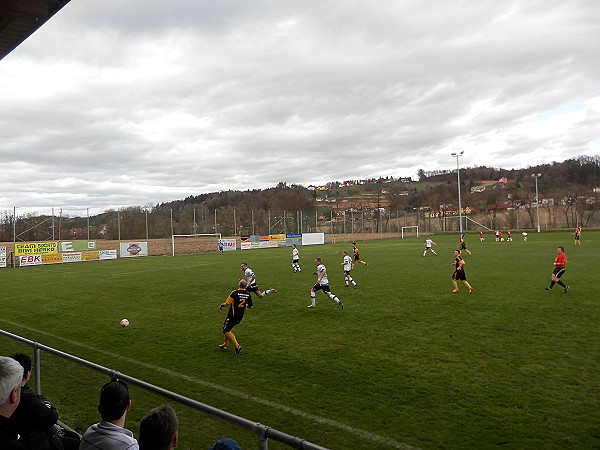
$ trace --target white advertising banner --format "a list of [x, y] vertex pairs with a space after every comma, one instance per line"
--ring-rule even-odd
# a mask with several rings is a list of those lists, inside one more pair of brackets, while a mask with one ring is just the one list
[[0, 267], [5, 267], [7, 266], [6, 261], [6, 255], [7, 253], [6, 246], [0, 246]]
[[148, 256], [148, 242], [127, 242], [125, 243], [120, 243], [120, 258], [131, 257], [137, 257]]
[[67, 263], [82, 262], [82, 252], [70, 252], [68, 253], [62, 253], [62, 261], [63, 263]]
[[302, 245], [313, 245], [324, 244], [324, 233], [303, 233], [302, 236]]
[[99, 253], [99, 259], [102, 260], [108, 260], [117, 259], [117, 250], [100, 250]]
[[36, 255], [23, 255], [19, 256], [19, 266], [33, 266], [42, 265], [42, 256], [43, 255], [40, 254]]
[[224, 245], [224, 251], [235, 251], [236, 249], [236, 239], [222, 239], [222, 241]]

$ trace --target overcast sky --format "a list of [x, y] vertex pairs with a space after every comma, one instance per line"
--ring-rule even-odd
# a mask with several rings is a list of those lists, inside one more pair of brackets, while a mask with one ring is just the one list
[[559, 0], [411, 0], [73, 0], [0, 63], [0, 209], [33, 210], [46, 213], [61, 206], [66, 214], [83, 215], [126, 206], [146, 206], [208, 192], [268, 188], [281, 181], [305, 185], [378, 176], [416, 176], [417, 170], [454, 169], [457, 161], [450, 153], [464, 150], [460, 167], [481, 166], [516, 168], [600, 153], [600, 8], [597, 1]]

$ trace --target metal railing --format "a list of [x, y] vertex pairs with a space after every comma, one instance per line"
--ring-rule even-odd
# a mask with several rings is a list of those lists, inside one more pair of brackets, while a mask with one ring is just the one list
[[137, 387], [198, 411], [202, 412], [210, 416], [247, 430], [257, 435], [259, 450], [268, 450], [268, 440], [271, 439], [295, 449], [308, 450], [328, 450], [326, 448], [259, 423], [254, 422], [170, 391], [119, 372], [33, 341], [0, 329], [0, 335], [7, 337], [32, 347], [34, 352], [35, 382], [35, 392], [41, 395], [41, 352], [43, 351], [108, 376], [112, 379], [119, 379]]

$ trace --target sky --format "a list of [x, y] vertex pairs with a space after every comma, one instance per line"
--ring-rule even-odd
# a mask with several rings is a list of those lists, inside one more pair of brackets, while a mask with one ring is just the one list
[[281, 182], [305, 186], [381, 176], [416, 178], [417, 171], [482, 166], [520, 168], [587, 155], [600, 155], [600, 8], [595, 0], [376, 0], [73, 0], [0, 63], [0, 209], [49, 213], [51, 208], [63, 208], [64, 214], [81, 215], [132, 206], [150, 206], [208, 192], [270, 188]]

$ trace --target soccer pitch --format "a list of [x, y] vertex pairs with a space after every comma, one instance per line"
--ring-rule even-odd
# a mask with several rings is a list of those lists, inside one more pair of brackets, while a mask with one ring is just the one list
[[[598, 277], [600, 232], [584, 231], [581, 246], [574, 246], [572, 232], [530, 233], [527, 242], [515, 233], [514, 242], [495, 242], [490, 233], [482, 244], [476, 233], [467, 234], [466, 275], [475, 291], [469, 295], [461, 282], [458, 294], [452, 294], [453, 250], [458, 247], [458, 235], [434, 236], [436, 255], [422, 256], [425, 237], [364, 242], [358, 241], [361, 257], [370, 267], [357, 264], [352, 272], [359, 288], [343, 287], [342, 250], [352, 251], [350, 243], [299, 247], [302, 273], [293, 273], [289, 248], [228, 252], [220, 259], [217, 254], [160, 257], [2, 270], [4, 290], [0, 328], [332, 449], [415, 448], [527, 448], [600, 447], [600, 343]], [[42, 358], [42, 390], [59, 410], [60, 418], [81, 432], [100, 418], [96, 410], [99, 389], [107, 377], [43, 353]], [[222, 341], [221, 327], [227, 311], [217, 308], [243, 275], [239, 265], [248, 262], [262, 290], [273, 287], [280, 292], [253, 301], [255, 306], [233, 330], [244, 350], [240, 354], [216, 348]], [[180, 449], [206, 449], [222, 436], [234, 437], [245, 448], [257, 448], [256, 436], [171, 402], [181, 419]], [[327, 267], [331, 290], [345, 303], [344, 311], [319, 291], [316, 309], [309, 309], [309, 291], [315, 281], [313, 259], [319, 255]], [[137, 435], [140, 417], [164, 400], [132, 387], [133, 406], [125, 425]], [[563, 279], [571, 288], [567, 294], [557, 285], [551, 293], [546, 291], [557, 246], [564, 246], [569, 263]], [[0, 336], [0, 353], [31, 352], [30, 347]], [[131, 320], [128, 329], [118, 326], [122, 317]], [[270, 440], [269, 449], [288, 448]]]

